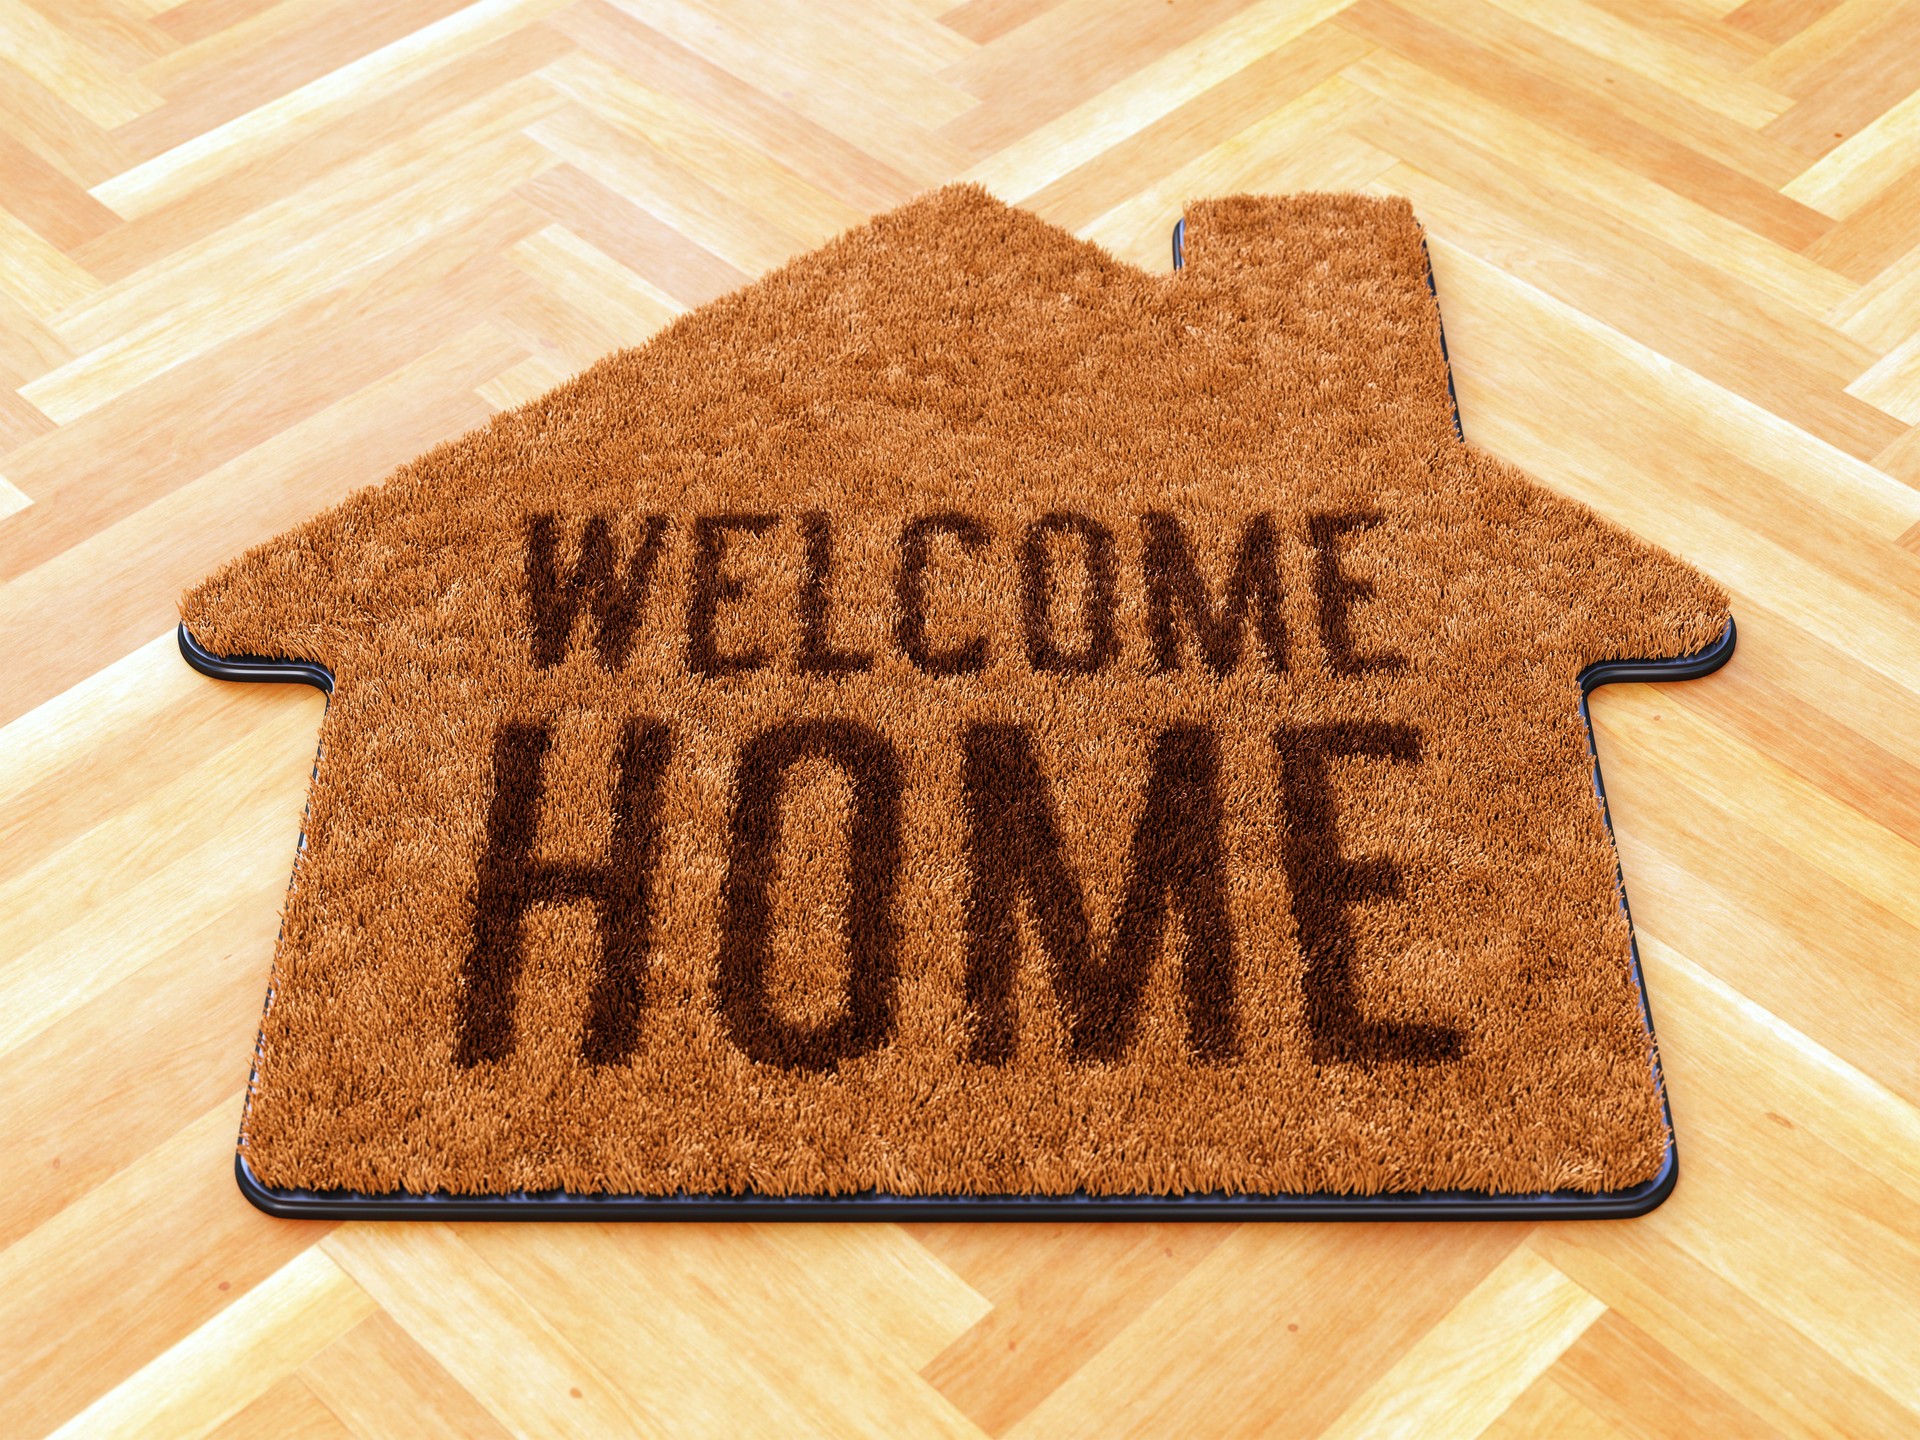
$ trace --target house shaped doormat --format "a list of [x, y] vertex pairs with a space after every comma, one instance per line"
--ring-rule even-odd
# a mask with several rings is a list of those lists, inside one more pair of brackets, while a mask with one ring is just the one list
[[1395, 1216], [1636, 1213], [1660, 1201], [1675, 1176], [1671, 1130], [1582, 702], [1594, 682], [1704, 674], [1732, 649], [1727, 597], [1702, 575], [1459, 441], [1422, 233], [1405, 202], [1345, 196], [1219, 199], [1187, 211], [1180, 272], [1149, 276], [975, 188], [947, 188], [872, 221], [234, 561], [184, 597], [182, 648], [212, 675], [321, 682], [331, 691], [239, 1141], [242, 1187], [275, 1214], [444, 1217]]

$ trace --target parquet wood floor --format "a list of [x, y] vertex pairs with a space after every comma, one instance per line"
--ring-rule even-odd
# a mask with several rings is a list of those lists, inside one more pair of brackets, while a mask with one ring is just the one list
[[[0, 1434], [357, 1436], [611, 1434], [1920, 1435], [1920, 110], [1920, 2], [1833, 0], [627, 0], [0, 0]], [[1603, 691], [1596, 720], [1682, 1138], [1684, 1177], [1672, 1202], [1638, 1223], [1435, 1227], [334, 1227], [267, 1220], [236, 1193], [229, 1154], [322, 703], [311, 691], [216, 685], [186, 670], [170, 636], [176, 593], [223, 558], [882, 207], [962, 175], [1157, 270], [1184, 198], [1244, 189], [1356, 188], [1409, 194], [1429, 229], [1468, 436], [1715, 574], [1734, 591], [1741, 652], [1710, 681]]]

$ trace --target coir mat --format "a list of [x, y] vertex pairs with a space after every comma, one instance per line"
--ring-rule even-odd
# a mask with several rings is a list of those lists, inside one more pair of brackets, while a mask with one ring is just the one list
[[1150, 276], [971, 186], [929, 193], [724, 298], [233, 562], [184, 597], [182, 647], [209, 674], [321, 682], [331, 691], [239, 1141], [242, 1188], [275, 1214], [449, 1217], [1404, 1216], [1638, 1213], [1664, 1198], [1677, 1172], [1664, 1092], [1583, 705], [1594, 683], [1705, 674], [1733, 648], [1727, 597], [1711, 580], [1460, 440], [1422, 232], [1405, 202], [1352, 196], [1234, 197], [1188, 208], [1178, 272]]

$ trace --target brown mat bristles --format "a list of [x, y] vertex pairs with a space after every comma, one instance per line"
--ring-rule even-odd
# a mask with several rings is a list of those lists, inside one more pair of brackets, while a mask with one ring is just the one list
[[1592, 662], [1697, 653], [1726, 630], [1727, 597], [1706, 578], [1456, 439], [1420, 229], [1405, 202], [1345, 196], [1219, 199], [1188, 210], [1183, 272], [1151, 277], [972, 187], [931, 193], [718, 302], [233, 563], [184, 598], [184, 623], [211, 652], [315, 660], [336, 676], [242, 1139], [263, 1185], [366, 1191], [969, 1195], [1618, 1190], [1654, 1176], [1667, 1140], [1576, 683]]

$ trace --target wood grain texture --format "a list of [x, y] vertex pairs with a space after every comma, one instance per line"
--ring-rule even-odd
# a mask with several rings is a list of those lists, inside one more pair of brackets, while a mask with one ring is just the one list
[[[1920, 571], [1920, 5], [1874, 0], [1127, 0], [376, 0], [0, 0], [0, 1115], [0, 1434], [638, 1434], [1883, 1435], [1920, 1429]], [[1410, 195], [1428, 227], [1468, 437], [1712, 573], [1733, 592], [1742, 648], [1729, 670], [1693, 685], [1602, 692], [1594, 715], [1682, 1139], [1683, 1181], [1666, 1207], [1631, 1224], [1425, 1227], [321, 1227], [267, 1220], [231, 1184], [229, 1151], [322, 703], [313, 693], [220, 686], [185, 671], [168, 635], [176, 594], [215, 563], [878, 209], [965, 176], [1156, 271], [1185, 199], [1235, 189], [1357, 188]]]

